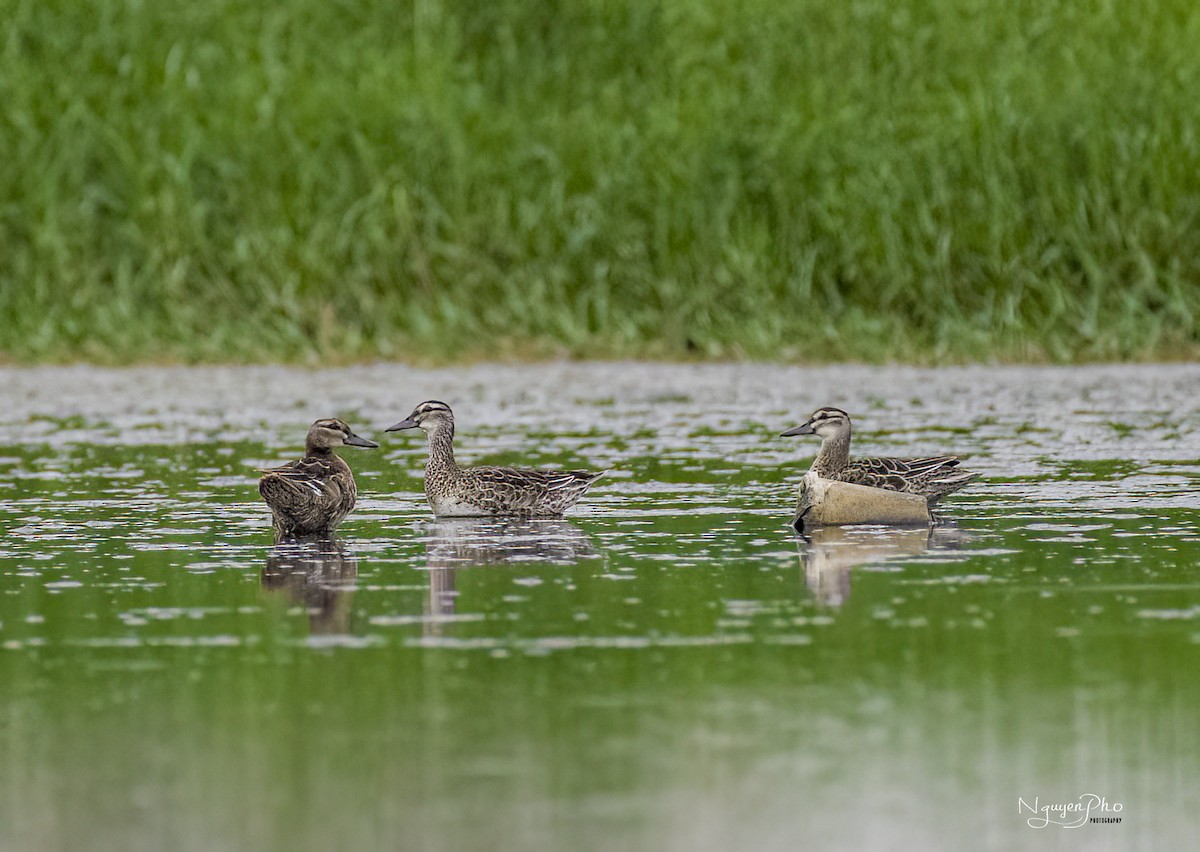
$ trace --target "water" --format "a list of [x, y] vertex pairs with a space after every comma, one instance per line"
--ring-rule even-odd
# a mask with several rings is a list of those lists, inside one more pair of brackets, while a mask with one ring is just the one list
[[[391, 365], [317, 372], [270, 368], [0, 369], [0, 685], [0, 849], [895, 849], [1184, 849], [1192, 843], [1200, 784], [1200, 597], [1197, 481], [1200, 476], [1200, 368], [1188, 366], [943, 370], [608, 364], [420, 370]], [[860, 449], [892, 454], [962, 453], [985, 480], [945, 504], [954, 526], [936, 531], [841, 529], [799, 539], [786, 525], [813, 442], [774, 436], [826, 403], [854, 412]], [[380, 432], [426, 397], [450, 401], [459, 417], [459, 459], [612, 469], [566, 521], [433, 521], [420, 491], [423, 436]], [[343, 452], [357, 473], [361, 499], [334, 548], [274, 548], [254, 469], [296, 457], [312, 419], [338, 414], [383, 448]], [[1029, 828], [1018, 804], [1075, 802], [1090, 792], [1121, 805], [1121, 825]]]

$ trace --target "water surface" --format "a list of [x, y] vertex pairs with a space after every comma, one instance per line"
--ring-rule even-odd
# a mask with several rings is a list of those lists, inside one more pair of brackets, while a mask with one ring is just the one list
[[[1200, 750], [1200, 656], [1199, 369], [1193, 366], [965, 369], [570, 364], [426, 371], [393, 365], [315, 372], [274, 368], [0, 369], [0, 685], [0, 849], [893, 849], [1184, 849], [1194, 836]], [[775, 436], [827, 403], [853, 412], [859, 450], [891, 454], [962, 453], [985, 479], [945, 504], [953, 527], [925, 530], [840, 529], [799, 537], [788, 527], [796, 486], [816, 444]], [[459, 460], [610, 469], [573, 515], [562, 521], [434, 521], [420, 492], [423, 436], [379, 434], [424, 398], [446, 399], [457, 411]], [[273, 546], [255, 470], [297, 456], [311, 421], [335, 414], [384, 444], [379, 451], [344, 450], [358, 477], [361, 501], [332, 546]], [[1072, 802], [1088, 792], [1122, 804], [1121, 825], [1030, 829], [1017, 801]]]

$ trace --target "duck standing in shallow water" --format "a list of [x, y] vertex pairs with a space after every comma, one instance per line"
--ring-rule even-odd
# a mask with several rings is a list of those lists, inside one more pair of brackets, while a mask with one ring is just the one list
[[273, 513], [276, 539], [328, 537], [355, 506], [356, 486], [350, 466], [333, 451], [343, 445], [377, 449], [378, 443], [356, 436], [346, 423], [338, 419], [323, 419], [315, 422], [307, 434], [305, 457], [282, 466], [264, 471], [259, 483], [259, 492]]
[[427, 401], [418, 405], [406, 419], [386, 429], [390, 432], [415, 428], [421, 428], [428, 436], [429, 454], [425, 469], [424, 491], [436, 516], [444, 517], [522, 516], [529, 517], [559, 516], [574, 505], [603, 473], [575, 470], [564, 471], [492, 466], [458, 467], [453, 454], [454, 420], [450, 407], [441, 401]]
[[822, 478], [923, 496], [932, 508], [942, 496], [958, 490], [977, 478], [978, 474], [958, 469], [959, 459], [953, 456], [939, 456], [911, 459], [889, 458], [865, 458], [850, 460], [851, 428], [850, 416], [839, 408], [826, 407], [818, 409], [804, 424], [780, 433], [784, 437], [816, 434], [823, 440], [810, 470]]

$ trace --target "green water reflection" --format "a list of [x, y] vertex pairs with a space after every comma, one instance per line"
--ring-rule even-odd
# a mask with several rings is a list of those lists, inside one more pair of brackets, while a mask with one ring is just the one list
[[[1017, 813], [1017, 797], [1071, 800], [1088, 791], [1125, 803], [1124, 826], [1088, 828], [1088, 848], [1170, 848], [1184, 839], [1197, 795], [1200, 617], [1198, 512], [1186, 507], [1021, 509], [1019, 495], [983, 488], [955, 504], [956, 528], [933, 531], [836, 531], [799, 539], [788, 527], [791, 471], [712, 458], [686, 471], [659, 458], [633, 458], [578, 516], [561, 522], [434, 522], [419, 497], [419, 481], [380, 458], [356, 457], [364, 499], [335, 544], [313, 550], [275, 548], [247, 461], [271, 457], [262, 445], [19, 448], [8, 451], [0, 469], [5, 537], [0, 545], [0, 785], [1, 849], [486, 849], [746, 849], [934, 847], [1016, 849], [1036, 840]], [[1130, 471], [1101, 460], [1081, 467], [1102, 485]], [[1059, 832], [1046, 848], [1078, 842]]]

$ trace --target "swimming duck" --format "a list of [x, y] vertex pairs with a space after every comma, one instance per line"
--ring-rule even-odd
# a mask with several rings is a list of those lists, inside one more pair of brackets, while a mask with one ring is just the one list
[[529, 517], [559, 516], [574, 505], [603, 473], [575, 470], [564, 471], [492, 466], [461, 467], [455, 462], [453, 450], [454, 418], [450, 407], [443, 402], [433, 400], [420, 403], [406, 419], [387, 428], [387, 432], [419, 428], [428, 435], [429, 455], [425, 470], [424, 490], [435, 515], [442, 517], [520, 516]]
[[357, 436], [343, 420], [332, 418], [315, 421], [308, 432], [304, 458], [264, 471], [259, 483], [259, 492], [273, 513], [276, 540], [329, 536], [354, 507], [356, 498], [356, 486], [352, 472], [347, 463], [334, 452], [334, 448], [344, 445], [377, 449], [376, 442]]
[[850, 460], [851, 428], [850, 416], [839, 408], [825, 407], [818, 409], [804, 424], [780, 433], [784, 437], [815, 434], [822, 438], [821, 447], [809, 470], [823, 478], [924, 496], [931, 508], [943, 496], [960, 489], [979, 476], [975, 473], [958, 469], [961, 460], [953, 456], [939, 456], [911, 459], [889, 458], [865, 458]]

